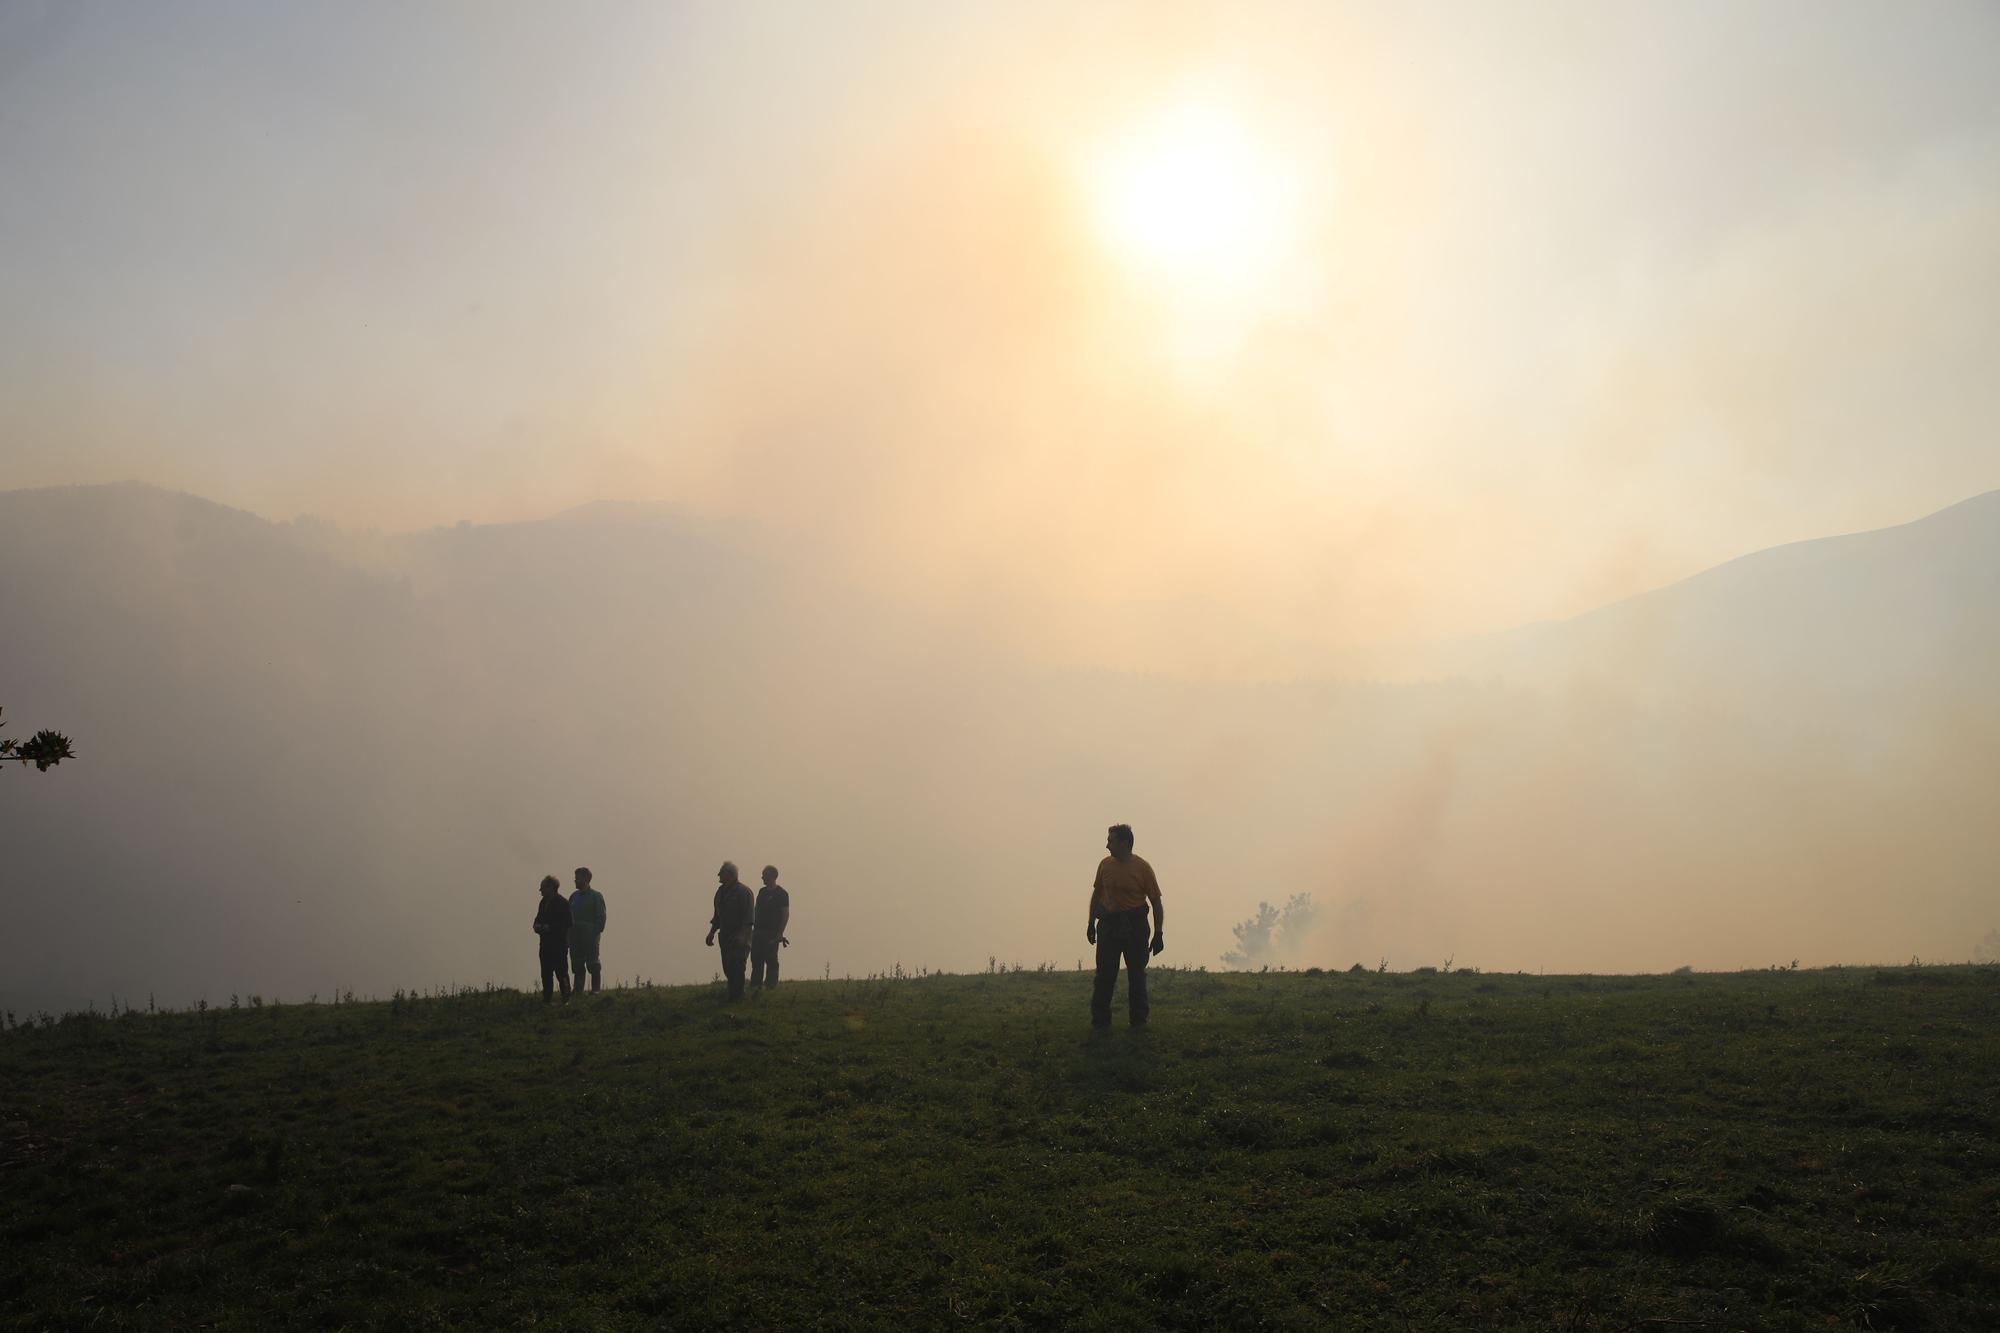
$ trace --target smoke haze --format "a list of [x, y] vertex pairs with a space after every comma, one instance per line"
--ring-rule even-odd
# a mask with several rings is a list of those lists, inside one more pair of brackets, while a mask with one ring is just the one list
[[1982, 669], [2000, 638], [1989, 590], [2000, 567], [2000, 494], [1898, 530], [1774, 551], [1581, 621], [1433, 649], [1398, 682], [1210, 683], [1041, 665], [972, 630], [767, 556], [753, 531], [628, 507], [357, 542], [158, 491], [117, 486], [0, 495], [11, 719], [64, 724], [83, 756], [45, 776], [9, 774], [4, 832], [16, 891], [60, 902], [67, 945], [29, 957], [16, 973], [39, 994], [298, 994], [528, 975], [527, 925], [540, 875], [590, 864], [613, 912], [605, 959], [615, 975], [692, 981], [713, 968], [701, 943], [716, 864], [779, 864], [795, 894], [794, 970], [972, 969], [1001, 960], [1074, 964], [1102, 826], [1127, 819], [1162, 872], [1178, 961], [1214, 965], [1256, 900], [1313, 894], [1321, 926], [1293, 962], [1599, 970], [1966, 955], [1989, 927], [1997, 713]]
[[[1964, 954], [1993, 927], [1995, 489], [2000, 483], [2000, 10], [1839, 4], [1604, 6], [1127, 5], [369, 8], [0, 6], [0, 701], [12, 730], [67, 729], [84, 757], [49, 775], [0, 774], [0, 837], [14, 903], [62, 897], [75, 940], [21, 965], [38, 993], [320, 993], [521, 974], [535, 881], [589, 863], [611, 906], [608, 966], [665, 980], [706, 977], [706, 894], [717, 862], [778, 863], [796, 894], [799, 972], [1076, 960], [1099, 829], [1129, 820], [1175, 904], [1172, 959], [1213, 965], [1255, 903], [1313, 894], [1318, 932], [1296, 963], [1624, 969]], [[1172, 228], [1254, 194], [1266, 210], [1212, 253]], [[1223, 183], [1133, 171], [1163, 141], [1176, 172], [1223, 143]]]

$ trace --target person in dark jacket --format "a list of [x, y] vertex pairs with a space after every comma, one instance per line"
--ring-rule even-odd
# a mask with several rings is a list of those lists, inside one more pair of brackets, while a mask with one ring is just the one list
[[778, 882], [778, 869], [768, 865], [762, 871], [762, 886], [756, 891], [752, 942], [750, 986], [753, 990], [774, 989], [779, 981], [779, 949], [789, 944], [786, 934], [789, 918], [789, 893]]
[[600, 941], [607, 922], [606, 904], [602, 894], [592, 887], [592, 873], [586, 866], [575, 869], [575, 889], [569, 899], [572, 921], [569, 939], [570, 962], [576, 993], [580, 996], [584, 990], [586, 970], [589, 976], [590, 990], [594, 993], [601, 989]]
[[752, 941], [754, 914], [754, 901], [750, 889], [739, 881], [737, 865], [726, 860], [718, 870], [719, 884], [714, 897], [714, 910], [706, 942], [710, 946], [717, 945], [719, 936], [723, 971], [728, 980], [728, 998], [733, 1001], [743, 998], [745, 982], [745, 968]]
[[569, 903], [561, 896], [559, 881], [553, 876], [545, 876], [541, 883], [541, 902], [532, 927], [539, 938], [539, 955], [544, 1002], [550, 1003], [555, 984], [560, 983], [563, 1003], [567, 1004], [570, 997], [568, 939], [572, 917]]

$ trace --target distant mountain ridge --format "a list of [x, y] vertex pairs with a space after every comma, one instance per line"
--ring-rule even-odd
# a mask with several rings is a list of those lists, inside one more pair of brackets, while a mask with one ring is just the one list
[[[1572, 617], [1405, 650], [1406, 669], [1429, 676], [1497, 674], [1535, 680], [1557, 655], [1580, 656], [1590, 670], [1622, 657], [1621, 666], [1643, 666], [1650, 657], [1685, 667], [1700, 653], [1726, 647], [1725, 639], [1762, 641], [1772, 662], [1791, 666], [1776, 646], [1784, 638], [1817, 651], [1852, 646], [1860, 628], [1888, 628], [1929, 662], [1944, 664], [1958, 651], [1990, 647], [2000, 616], [2000, 489], [1975, 496], [1916, 520], [1879, 529], [1802, 540], [1745, 554], [1657, 589], [1624, 598]], [[126, 533], [154, 533], [170, 518], [245, 542], [263, 535], [289, 535], [293, 526], [183, 492], [130, 482], [0, 491], [0, 514], [36, 545], [46, 543], [54, 524], [108, 522]], [[558, 526], [626, 526], [681, 531], [700, 543], [716, 541], [727, 529], [662, 503], [606, 500], [582, 503], [543, 519], [500, 524], [463, 523], [372, 539], [408, 548], [442, 549], [473, 532], [549, 532]]]
[[1743, 706], [1798, 708], [1856, 707], [1913, 691], [1943, 690], [1976, 698], [1990, 690], [1987, 665], [2000, 647], [2000, 492], [1994, 490], [1904, 525], [1792, 543], [1751, 553], [1663, 588], [1634, 596], [1565, 621], [1541, 623], [1436, 648], [1419, 658], [1418, 674], [1500, 678], [1557, 690], [1600, 686], [1656, 701], [1693, 693]]

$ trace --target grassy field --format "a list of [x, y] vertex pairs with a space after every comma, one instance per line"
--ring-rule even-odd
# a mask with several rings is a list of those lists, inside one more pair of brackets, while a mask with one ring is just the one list
[[2000, 1328], [2000, 967], [1927, 967], [1653, 977], [1155, 972], [1152, 1028], [1087, 1032], [1087, 976], [1063, 972], [788, 983], [772, 996], [728, 1007], [712, 987], [621, 989], [553, 1011], [518, 993], [63, 1020], [0, 1036], [0, 1328], [233, 1328], [1085, 1325], [1111, 1327]]

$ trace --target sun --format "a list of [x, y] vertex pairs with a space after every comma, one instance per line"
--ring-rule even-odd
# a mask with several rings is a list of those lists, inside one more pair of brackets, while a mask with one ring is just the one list
[[1172, 297], [1204, 303], [1252, 298], [1281, 270], [1296, 239], [1296, 199], [1293, 181], [1280, 160], [1226, 107], [1200, 99], [1165, 107], [1104, 142], [1085, 169], [1094, 223], [1103, 245], [1135, 276]]

